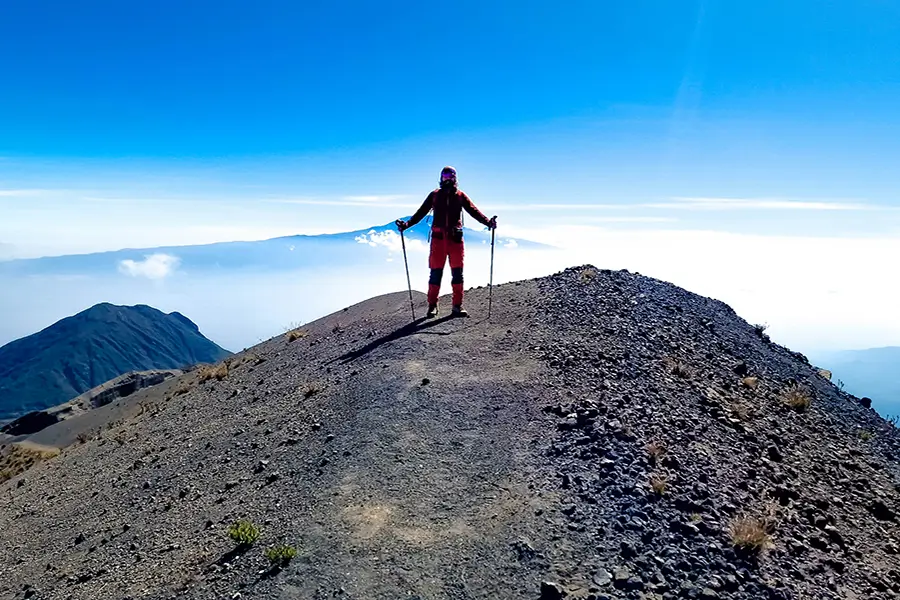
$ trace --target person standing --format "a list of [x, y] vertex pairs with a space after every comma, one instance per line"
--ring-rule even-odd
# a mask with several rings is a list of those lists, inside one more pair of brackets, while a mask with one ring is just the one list
[[463, 209], [484, 226], [494, 230], [497, 225], [497, 217], [488, 218], [478, 209], [464, 192], [458, 189], [457, 171], [452, 167], [447, 165], [441, 171], [439, 188], [432, 191], [409, 221], [397, 220], [396, 225], [401, 232], [417, 224], [432, 210], [433, 214], [429, 260], [430, 275], [427, 298], [428, 304], [427, 317], [432, 318], [438, 315], [438, 301], [445, 264], [449, 260], [451, 271], [452, 301], [452, 316], [467, 317], [467, 312], [463, 307], [463, 281], [464, 247], [462, 219]]

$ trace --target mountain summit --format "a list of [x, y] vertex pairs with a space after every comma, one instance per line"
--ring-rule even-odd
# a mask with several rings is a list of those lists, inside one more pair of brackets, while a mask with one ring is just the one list
[[167, 314], [148, 306], [141, 305], [129, 307], [102, 303], [60, 321], [38, 333], [12, 342], [0, 348], [0, 420], [12, 419], [27, 412], [44, 409], [69, 400], [90, 389], [127, 372], [177, 368], [202, 362], [217, 362], [230, 354], [204, 337], [191, 320], [176, 312]]
[[721, 303], [637, 274], [578, 267], [541, 279], [496, 286], [491, 321], [485, 320], [488, 290], [474, 289], [467, 296], [472, 318], [410, 322], [407, 292], [371, 299], [256, 346], [210, 369], [199, 370], [129, 397], [135, 414], [110, 422], [82, 441], [0, 485], [0, 596], [24, 598], [133, 598], [562, 599], [888, 599], [900, 592], [900, 438], [896, 429], [831, 382], [802, 356], [776, 344]]

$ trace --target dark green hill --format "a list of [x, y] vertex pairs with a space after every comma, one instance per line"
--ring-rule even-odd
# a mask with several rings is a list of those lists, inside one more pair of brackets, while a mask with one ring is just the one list
[[142, 305], [127, 307], [104, 303], [62, 320], [38, 333], [12, 342], [0, 348], [0, 420], [8, 420], [31, 411], [44, 409], [61, 403], [126, 372], [176, 368], [201, 362], [216, 362], [231, 354], [203, 336], [193, 322], [177, 312], [166, 314], [151, 307]]

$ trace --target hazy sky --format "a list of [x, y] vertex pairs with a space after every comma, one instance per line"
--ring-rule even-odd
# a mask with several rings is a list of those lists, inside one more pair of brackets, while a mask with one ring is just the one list
[[[358, 229], [411, 213], [432, 186], [443, 164], [458, 166], [462, 188], [509, 233], [559, 245], [568, 263], [633, 268], [724, 299], [774, 326], [799, 326], [858, 345], [900, 343], [900, 319], [893, 313], [899, 287], [883, 269], [897, 261], [900, 221], [900, 4], [881, 0], [713, 2], [459, 2], [447, 5], [418, 2], [217, 2], [7, 2], [0, 11], [0, 259]], [[538, 264], [515, 271], [540, 275]]]

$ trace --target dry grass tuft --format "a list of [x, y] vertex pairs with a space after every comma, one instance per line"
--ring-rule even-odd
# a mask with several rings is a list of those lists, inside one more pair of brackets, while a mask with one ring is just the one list
[[8, 449], [0, 458], [0, 483], [4, 482], [26, 471], [35, 465], [45, 460], [58, 456], [61, 452], [56, 449], [35, 449], [12, 444]]
[[696, 375], [696, 371], [690, 366], [680, 360], [669, 357], [663, 360], [670, 373], [678, 377], [685, 379], [693, 379]]
[[749, 554], [760, 554], [772, 546], [771, 534], [774, 529], [774, 518], [769, 515], [739, 515], [733, 519], [729, 527], [729, 532], [733, 546]]
[[650, 475], [649, 482], [650, 487], [654, 494], [660, 496], [664, 495], [668, 488], [668, 484], [669, 480], [668, 476], [662, 473], [654, 473]]
[[765, 333], [769, 327], [768, 324], [754, 324], [753, 327], [755, 334], [762, 339], [765, 335]]
[[651, 464], [656, 464], [667, 452], [667, 445], [663, 442], [657, 441], [653, 441], [647, 444], [645, 448], [648, 455], [648, 459]]
[[309, 335], [308, 331], [301, 329], [293, 329], [287, 333], [287, 339], [288, 343], [293, 342], [299, 339], [307, 337]]
[[759, 379], [756, 377], [746, 377], [742, 379], [742, 385], [752, 390], [756, 390], [759, 385]]
[[201, 368], [199, 375], [199, 381], [202, 383], [214, 379], [220, 381], [226, 378], [229, 373], [229, 364], [224, 362], [218, 365], [205, 366]]
[[748, 421], [752, 416], [752, 410], [746, 405], [739, 402], [735, 402], [730, 405], [730, 411], [733, 417], [742, 421]]
[[587, 268], [582, 270], [580, 275], [580, 279], [581, 283], [587, 283], [593, 280], [597, 277], [598, 273], [596, 269], [592, 268]]
[[322, 392], [323, 388], [315, 384], [308, 384], [304, 387], [300, 387], [300, 391], [304, 399], [308, 399]]
[[791, 384], [782, 394], [782, 399], [786, 405], [799, 412], [806, 411], [810, 406], [812, 398], [809, 392], [804, 388], [796, 384]]

